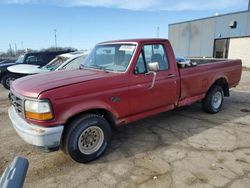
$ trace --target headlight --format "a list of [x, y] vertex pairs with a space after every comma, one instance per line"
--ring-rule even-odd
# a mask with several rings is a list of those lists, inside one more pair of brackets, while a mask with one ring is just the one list
[[39, 101], [25, 100], [25, 114], [26, 118], [38, 120], [50, 120], [54, 117], [50, 106], [49, 101]]

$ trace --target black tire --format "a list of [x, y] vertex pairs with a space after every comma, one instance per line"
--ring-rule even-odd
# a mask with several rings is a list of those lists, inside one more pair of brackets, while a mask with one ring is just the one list
[[217, 113], [221, 110], [224, 100], [224, 94], [223, 90], [221, 86], [216, 85], [211, 87], [207, 93], [206, 96], [202, 101], [202, 107], [205, 112], [213, 114]]
[[9, 90], [10, 90], [10, 81], [13, 81], [18, 78], [18, 76], [14, 74], [5, 74], [2, 78], [2, 84], [4, 87], [5, 88]]
[[[105, 151], [110, 142], [111, 134], [111, 129], [109, 124], [106, 119], [100, 116], [93, 114], [87, 114], [77, 118], [74, 120], [69, 124], [67, 126], [64, 133], [62, 143], [63, 151], [68, 154], [71, 158], [77, 162], [82, 163], [86, 163], [94, 160], [101, 156]], [[97, 146], [96, 150], [91, 153], [83, 153], [80, 149], [84, 150], [83, 148], [88, 146], [86, 143], [87, 141], [90, 147], [92, 147], [92, 142], [95, 144], [96, 142], [95, 137], [97, 133], [98, 132], [99, 132], [99, 136], [103, 134], [101, 141], [97, 141], [99, 144], [99, 149]], [[87, 133], [87, 138], [83, 138]], [[96, 134], [93, 130], [97, 130]], [[91, 134], [93, 135], [88, 135]], [[92, 132], [91, 131], [92, 128]], [[91, 146], [90, 145], [91, 142]]]

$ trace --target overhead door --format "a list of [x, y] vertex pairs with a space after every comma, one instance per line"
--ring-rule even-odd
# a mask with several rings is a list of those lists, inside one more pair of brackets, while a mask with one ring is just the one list
[[242, 64], [245, 68], [246, 67], [250, 68], [250, 37], [245, 37], [243, 38], [234, 38], [230, 39], [229, 47], [228, 58], [231, 59], [240, 59], [242, 60]]

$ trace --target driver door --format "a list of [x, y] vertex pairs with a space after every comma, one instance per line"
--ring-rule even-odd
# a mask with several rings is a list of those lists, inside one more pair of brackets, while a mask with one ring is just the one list
[[147, 70], [142, 51], [137, 61], [135, 69], [130, 81], [129, 91], [130, 109], [130, 115], [132, 114], [136, 114], [150, 109], [154, 107], [154, 105], [155, 105], [153, 101], [154, 93], [155, 88], [150, 89], [151, 83], [153, 79], [153, 75], [151, 74], [147, 74]]
[[[162, 107], [166, 107], [172, 105], [174, 105], [177, 99], [177, 95], [178, 87], [176, 83], [177, 79], [178, 79], [169, 65], [167, 55], [165, 48], [163, 44], [149, 44], [144, 46], [135, 66], [134, 74], [132, 75], [129, 88], [130, 98], [130, 115], [140, 113]], [[150, 73], [148, 69], [148, 64], [156, 61], [159, 65], [159, 71], [156, 72], [155, 82], [152, 88], [151, 86], [154, 78], [154, 74]]]

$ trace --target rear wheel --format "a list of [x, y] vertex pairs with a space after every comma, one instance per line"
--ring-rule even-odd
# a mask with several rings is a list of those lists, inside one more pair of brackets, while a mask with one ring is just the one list
[[18, 78], [18, 76], [14, 74], [5, 74], [2, 78], [2, 84], [5, 88], [9, 90], [10, 88], [11, 83]]
[[69, 124], [66, 129], [63, 140], [63, 148], [66, 153], [69, 154], [72, 159], [78, 162], [83, 163], [89, 162], [96, 159], [102, 155], [105, 151], [110, 141], [111, 133], [111, 129], [107, 120], [100, 116], [93, 114], [86, 114], [76, 119]]
[[206, 95], [206, 96], [202, 101], [202, 107], [205, 112], [214, 114], [219, 112], [221, 109], [223, 104], [224, 98], [224, 93], [222, 87], [217, 85], [218, 86], [213, 86], [208, 92]]

